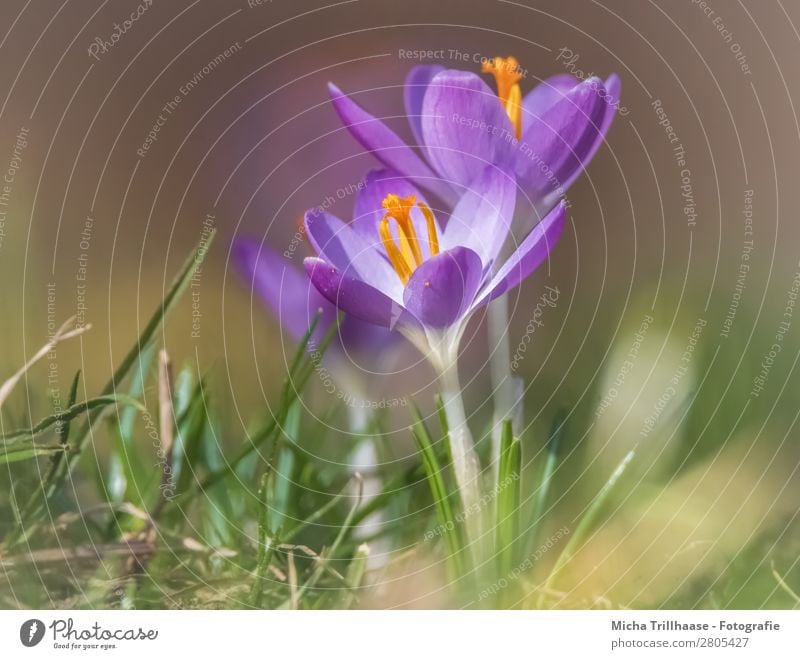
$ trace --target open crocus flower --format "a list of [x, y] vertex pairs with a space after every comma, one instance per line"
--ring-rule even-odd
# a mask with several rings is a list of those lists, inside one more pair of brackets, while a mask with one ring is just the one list
[[485, 62], [482, 70], [496, 78], [497, 94], [475, 73], [429, 65], [416, 66], [407, 77], [404, 92], [406, 113], [413, 133], [427, 160], [422, 158], [386, 125], [363, 109], [334, 85], [329, 85], [333, 104], [344, 123], [357, 140], [383, 164], [452, 204], [490, 163], [515, 174], [523, 192], [540, 211], [548, 210], [565, 192], [596, 152], [610, 127], [618, 102], [621, 84], [617, 75], [612, 75], [604, 82], [595, 76], [582, 81], [563, 73], [547, 79], [523, 97], [520, 84], [524, 74], [515, 58], [498, 58]]
[[[254, 290], [267, 305], [293, 339], [300, 342], [319, 313], [321, 314], [314, 333], [309, 342], [310, 349], [317, 345], [336, 317], [336, 307], [319, 293], [303, 270], [292, 265], [285, 257], [258, 241], [248, 238], [239, 238], [234, 242], [233, 251], [235, 264], [240, 272], [252, 285]], [[330, 348], [334, 351], [372, 351], [391, 341], [391, 333], [372, 324], [347, 315], [341, 323], [338, 338]]]
[[291, 265], [287, 259], [266, 245], [254, 239], [248, 238], [237, 238], [233, 245], [233, 256], [236, 267], [245, 280], [251, 283], [253, 291], [262, 299], [291, 337], [296, 341], [301, 341], [321, 309], [322, 313], [311, 342], [317, 343], [336, 316], [335, 307], [317, 292], [303, 272]]
[[305, 259], [306, 269], [317, 290], [340, 309], [362, 320], [400, 331], [425, 354], [441, 372], [453, 361], [468, 319], [477, 310], [520, 283], [546, 258], [564, 227], [565, 209], [561, 203], [539, 223], [502, 264], [496, 262], [508, 235], [515, 204], [515, 184], [513, 178], [489, 166], [473, 184], [472, 188], [458, 201], [443, 230], [422, 193], [409, 182], [388, 171], [371, 173], [356, 209], [356, 220], [350, 225], [325, 212], [313, 210], [306, 214], [306, 231], [319, 256]]
[[477, 310], [522, 282], [548, 255], [564, 227], [566, 212], [562, 201], [527, 236], [501, 265], [496, 262], [508, 235], [515, 204], [516, 185], [512, 177], [489, 166], [473, 183], [468, 192], [458, 201], [443, 230], [422, 194], [409, 182], [388, 171], [372, 172], [358, 200], [355, 219], [350, 225], [319, 209], [306, 213], [306, 231], [319, 256], [305, 259], [306, 268], [314, 285], [331, 302], [348, 314], [380, 326], [397, 329], [421, 350], [440, 374], [443, 405], [448, 419], [451, 455], [464, 506], [469, 509], [479, 501], [479, 465], [466, 420], [457, 373], [457, 349], [470, 316]]

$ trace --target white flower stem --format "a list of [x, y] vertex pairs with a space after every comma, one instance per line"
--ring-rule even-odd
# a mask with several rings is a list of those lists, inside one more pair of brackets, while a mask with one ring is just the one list
[[496, 474], [499, 465], [502, 425], [505, 420], [514, 417], [516, 413], [516, 408], [513, 377], [510, 366], [510, 343], [508, 333], [508, 297], [504, 295], [490, 303], [488, 310], [487, 326], [490, 355], [490, 371], [493, 394], [493, 415], [491, 460], [492, 470]]
[[419, 332], [407, 328], [404, 332], [405, 337], [424, 354], [438, 374], [441, 387], [441, 396], [448, 427], [450, 449], [456, 481], [464, 511], [468, 541], [472, 553], [476, 552], [476, 543], [481, 539], [481, 514], [480, 465], [466, 418], [458, 375], [458, 348], [465, 324], [442, 332], [427, 331]]
[[455, 475], [468, 525], [468, 532], [472, 542], [477, 541], [480, 530], [478, 523], [480, 517], [479, 512], [480, 502], [479, 464], [472, 437], [467, 423], [458, 376], [457, 359], [451, 359], [442, 365], [441, 378], [441, 392], [443, 405], [447, 419], [451, 451]]

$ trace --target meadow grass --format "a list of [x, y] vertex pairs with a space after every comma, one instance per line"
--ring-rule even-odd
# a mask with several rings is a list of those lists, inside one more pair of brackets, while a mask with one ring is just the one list
[[[0, 485], [0, 606], [11, 608], [353, 608], [391, 604], [489, 608], [570, 606], [797, 607], [799, 526], [790, 510], [775, 524], [759, 526], [686, 577], [678, 588], [643, 590], [639, 599], [614, 600], [591, 579], [592, 553], [625, 541], [626, 511], [636, 507], [652, 517], [665, 512], [644, 503], [658, 501], [681, 483], [683, 465], [661, 480], [634, 479], [627, 473], [640, 456], [631, 448], [614, 469], [575, 468], [577, 422], [562, 410], [552, 416], [546, 437], [514, 436], [510, 421], [503, 424], [498, 469], [486, 469], [477, 507], [465, 510], [458, 494], [449, 450], [447, 417], [439, 400], [428, 417], [412, 404], [407, 423], [416, 450], [410, 459], [386, 461], [370, 474], [357, 474], [342, 463], [315, 459], [335, 443], [344, 455], [379, 436], [387, 420], [376, 414], [373, 431], [362, 436], [335, 437], [329, 424], [301, 413], [301, 401], [317, 363], [306, 348], [317, 326], [314, 321], [289, 364], [277, 402], [237, 441], [225, 441], [212, 377], [187, 366], [173, 374], [168, 352], [158, 349], [159, 331], [199, 265], [193, 252], [109, 383], [94, 397], [78, 401], [80, 373], [74, 374], [66, 407], [25, 428], [8, 426], [10, 393], [34, 365], [33, 359], [3, 387], [2, 481]], [[403, 583], [415, 563], [426, 576], [424, 586]], [[368, 499], [362, 492], [365, 477], [381, 481], [382, 490]], [[365, 538], [360, 524], [378, 512], [383, 522]], [[485, 465], [492, 428], [487, 428], [477, 445]], [[314, 352], [323, 353], [338, 329], [334, 324]], [[481, 534], [469, 543], [465, 528], [474, 521]], [[696, 425], [693, 408], [681, 408], [690, 429]], [[154, 386], [159, 391], [154, 405], [143, 393]], [[70, 340], [70, 328], [66, 326], [56, 340]], [[612, 571], [599, 581], [607, 584], [615, 578]]]

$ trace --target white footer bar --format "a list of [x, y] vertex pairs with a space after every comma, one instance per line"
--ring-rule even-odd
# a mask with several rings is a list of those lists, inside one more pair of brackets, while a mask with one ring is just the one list
[[784, 611], [683, 612], [675, 611], [374, 611], [355, 612], [325, 611], [0, 611], [0, 657], [108, 657], [121, 658], [178, 657], [232, 659], [231, 651], [247, 651], [247, 656], [406, 659], [415, 657], [516, 658], [563, 655], [590, 657], [797, 657], [800, 645], [800, 612]]

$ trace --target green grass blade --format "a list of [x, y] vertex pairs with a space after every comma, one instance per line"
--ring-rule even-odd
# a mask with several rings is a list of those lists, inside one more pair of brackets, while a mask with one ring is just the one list
[[[147, 348], [143, 349], [139, 357], [137, 368], [132, 370], [133, 376], [128, 391], [128, 395], [134, 398], [140, 398], [144, 390], [145, 383], [156, 352], [155, 346], [151, 344]], [[121, 415], [119, 426], [119, 431], [123, 440], [128, 443], [132, 442], [132, 435], [137, 416], [135, 410], [127, 409]]]
[[[67, 408], [70, 409], [76, 405], [78, 390], [81, 374], [80, 368], [73, 377], [68, 396]], [[61, 445], [67, 445], [69, 438], [71, 426], [70, 420], [58, 423], [56, 429], [56, 435]], [[59, 464], [63, 459], [66, 452], [55, 452], [51, 457], [51, 462], [46, 479], [48, 481], [59, 467]]]
[[[178, 275], [173, 281], [167, 294], [148, 322], [133, 348], [129, 351], [102, 391], [101, 396], [114, 394], [122, 381], [127, 377], [143, 352], [151, 343], [155, 339], [158, 328], [162, 325], [167, 315], [174, 307], [202, 263], [202, 259], [199, 256], [201, 248], [206, 251], [211, 247], [217, 230], [212, 228], [199, 242], [184, 264]], [[68, 462], [67, 474], [72, 469], [89, 435], [96, 418], [91, 416], [83, 426], [76, 447], [76, 451]], [[66, 474], [65, 472], [50, 489], [50, 494], [60, 486], [60, 482]]]
[[351, 562], [345, 575], [346, 587], [341, 597], [338, 608], [345, 609], [351, 609], [358, 596], [357, 594], [361, 586], [366, 572], [370, 551], [367, 543], [362, 543], [356, 550], [355, 556]]
[[[309, 527], [324, 516], [338, 505], [343, 500], [348, 497], [348, 491], [350, 480], [341, 491], [313, 513], [303, 520], [299, 522], [282, 536], [282, 541], [285, 543], [291, 542], [300, 532]], [[353, 524], [357, 523], [355, 514]]]
[[[353, 523], [354, 517], [360, 505], [361, 500], [363, 496], [363, 482], [357, 473], [355, 477], [358, 485], [358, 490], [355, 502], [348, 513], [335, 538], [329, 549], [320, 554], [315, 567], [308, 579], [297, 592], [297, 601], [299, 602], [305, 593], [309, 590], [313, 588], [322, 576], [328, 569], [330, 560], [334, 558], [343, 542], [348, 535], [355, 527]], [[288, 608], [292, 602], [288, 601], [283, 603], [279, 608]]]
[[[146, 325], [133, 348], [129, 351], [106, 385], [101, 392], [101, 397], [116, 394], [116, 390], [138, 361], [142, 353], [156, 337], [157, 331], [177, 302], [202, 263], [201, 248], [205, 254], [213, 242], [217, 230], [211, 229], [201, 240], [187, 259], [178, 275], [174, 280], [167, 294]], [[36, 529], [40, 523], [42, 510], [48, 509], [63, 483], [75, 467], [80, 456], [102, 411], [102, 409], [90, 411], [79, 431], [69, 456], [66, 460], [61, 460], [42, 485], [44, 497], [32, 496], [23, 516], [30, 522], [25, 535], [29, 537]], [[9, 546], [19, 541], [19, 535], [9, 540]]]
[[263, 593], [266, 573], [272, 560], [277, 543], [271, 532], [272, 524], [270, 518], [271, 495], [275, 473], [269, 468], [262, 476], [258, 494], [259, 507], [258, 524], [258, 550], [254, 580], [250, 592], [250, 604], [255, 608], [263, 608]]
[[292, 497], [293, 474], [296, 462], [295, 455], [292, 449], [296, 447], [296, 443], [299, 436], [301, 413], [302, 407], [296, 399], [290, 406], [284, 427], [284, 432], [279, 434], [279, 441], [283, 447], [276, 458], [274, 467], [275, 475], [274, 498], [274, 516], [276, 525], [281, 526], [289, 513]]
[[417, 463], [386, 481], [381, 492], [363, 505], [357, 512], [355, 518], [355, 523], [358, 524], [376, 511], [384, 507], [392, 500], [425, 477], [425, 466], [421, 463]]
[[510, 574], [515, 564], [516, 547], [519, 536], [519, 521], [521, 470], [521, 441], [514, 436], [510, 418], [503, 423], [501, 434], [501, 442], [496, 491], [496, 520], [495, 529], [496, 551], [498, 559], [498, 579]]
[[618, 465], [610, 477], [589, 505], [586, 511], [582, 516], [568, 543], [559, 556], [538, 598], [538, 608], [542, 608], [545, 602], [545, 598], [548, 592], [552, 591], [554, 585], [564, 568], [580, 548], [589, 535], [594, 529], [600, 513], [610, 493], [635, 455], [635, 450], [631, 450]]
[[45, 417], [33, 426], [29, 428], [13, 430], [0, 436], [0, 441], [10, 445], [22, 439], [33, 439], [57, 425], [61, 428], [80, 415], [104, 408], [113, 404], [124, 406], [131, 406], [142, 411], [146, 410], [139, 401], [122, 394], [101, 396], [73, 405], [62, 411]]
[[454, 514], [451, 498], [443, 478], [444, 470], [436, 455], [430, 435], [416, 407], [412, 405], [412, 412], [414, 419], [414, 423], [410, 429], [419, 450], [425, 470], [425, 474], [435, 505], [440, 528], [448, 549], [449, 565], [454, 579], [465, 574], [464, 565], [464, 542], [462, 529], [459, 521]]
[[555, 418], [547, 442], [545, 462], [539, 484], [532, 514], [529, 525], [528, 538], [523, 555], [529, 557], [538, 547], [538, 541], [543, 523], [551, 486], [558, 459], [561, 441], [566, 423], [566, 414], [563, 410]]
[[202, 377], [195, 385], [187, 403], [186, 408], [178, 419], [178, 436], [173, 457], [173, 470], [176, 480], [176, 496], [187, 491], [197, 474], [203, 439], [208, 428], [207, 401], [204, 393], [205, 381]]
[[[138, 483], [137, 475], [145, 471], [138, 454], [137, 445], [133, 439], [134, 427], [137, 417], [137, 410], [127, 407], [120, 415], [117, 423], [109, 425], [112, 447], [107, 474], [97, 473], [96, 483], [99, 496], [111, 502], [120, 503], [126, 500], [128, 484]], [[128, 395], [138, 400], [142, 395], [147, 374], [155, 352], [155, 346], [151, 345], [140, 354], [137, 365], [133, 370]], [[129, 499], [139, 505], [142, 503], [140, 490], [138, 486]], [[118, 518], [115, 514], [110, 521], [108, 535], [112, 535], [112, 530], [116, 524]]]
[[141, 354], [155, 337], [157, 329], [162, 325], [167, 315], [177, 302], [202, 263], [202, 259], [199, 256], [201, 249], [208, 250], [212, 244], [217, 230], [212, 228], [199, 242], [192, 254], [186, 259], [180, 272], [174, 280], [167, 294], [156, 311], [151, 318], [134, 346], [126, 356], [103, 391], [103, 394], [112, 393], [129, 373]]
[[63, 444], [58, 444], [54, 445], [46, 445], [40, 446], [28, 445], [24, 445], [0, 448], [0, 464], [4, 464], [32, 459], [47, 455], [62, 454], [68, 450], [67, 446]]
[[[81, 376], [81, 370], [79, 369], [74, 376], [69, 390], [67, 408], [69, 409], [77, 404], [78, 388]], [[67, 443], [71, 427], [70, 420], [59, 422], [56, 433], [59, 438], [60, 443], [64, 444]]]
[[800, 605], [800, 596], [793, 590], [776, 569], [774, 561], [771, 561], [771, 572], [779, 587], [793, 599], [796, 606]]
[[[291, 405], [298, 399], [314, 369], [314, 363], [305, 352], [320, 319], [320, 314], [317, 314], [297, 349], [296, 354], [284, 384], [278, 409], [263, 428], [254, 434], [245, 448], [223, 468], [210, 474], [201, 482], [200, 487], [192, 492], [204, 491], [235, 471], [238, 466], [264, 444], [273, 440], [273, 449], [277, 447], [277, 435], [285, 425]], [[318, 360], [338, 332], [338, 321], [331, 325], [320, 344], [315, 350]], [[274, 454], [268, 462], [273, 462]]]

